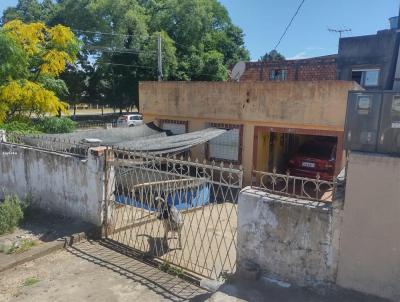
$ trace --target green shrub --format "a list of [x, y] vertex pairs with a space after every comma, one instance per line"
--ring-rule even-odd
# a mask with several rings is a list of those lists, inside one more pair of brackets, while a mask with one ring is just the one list
[[33, 247], [38, 245], [37, 241], [30, 239], [23, 239], [19, 244], [18, 246], [14, 244], [7, 252], [7, 254], [18, 254], [23, 253], [31, 249]]
[[30, 277], [26, 279], [25, 280], [23, 283], [24, 286], [31, 286], [39, 282], [40, 280], [36, 277]]
[[16, 195], [6, 195], [4, 201], [0, 203], [0, 235], [8, 232], [12, 232], [17, 225], [21, 222], [24, 216], [24, 210], [25, 206]]
[[0, 129], [3, 129], [7, 131], [7, 132], [11, 132], [25, 134], [37, 134], [41, 132], [37, 130], [37, 129], [31, 122], [21, 121], [12, 121], [4, 124], [0, 124]]
[[55, 117], [45, 117], [36, 121], [35, 124], [36, 129], [42, 132], [47, 133], [69, 133], [74, 131], [76, 127], [76, 122], [72, 121], [70, 118], [62, 117], [61, 118]]

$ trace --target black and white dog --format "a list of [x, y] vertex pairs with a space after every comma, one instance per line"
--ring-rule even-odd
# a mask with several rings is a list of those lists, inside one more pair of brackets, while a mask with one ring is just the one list
[[181, 214], [178, 210], [174, 205], [169, 205], [164, 199], [160, 197], [156, 197], [156, 202], [160, 210], [160, 215], [156, 218], [162, 220], [164, 228], [164, 240], [167, 241], [168, 237], [167, 237], [169, 232], [174, 232], [178, 233], [179, 248], [182, 248], [181, 239], [181, 235], [183, 224], [183, 218]]

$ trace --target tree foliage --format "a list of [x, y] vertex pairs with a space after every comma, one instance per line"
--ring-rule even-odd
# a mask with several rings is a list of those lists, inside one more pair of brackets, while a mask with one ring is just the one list
[[[78, 64], [69, 68], [61, 77], [66, 81], [69, 91], [68, 100], [74, 103], [85, 100], [100, 104], [108, 104], [122, 108], [138, 104], [138, 96], [137, 85], [140, 80], [157, 80], [157, 38], [160, 34], [162, 39], [163, 75], [164, 80], [203, 80], [218, 81], [227, 79], [227, 69], [240, 60], [249, 60], [249, 55], [244, 45], [244, 35], [241, 29], [233, 24], [225, 7], [216, 0], [58, 0], [58, 2], [33, 0], [19, 0], [18, 5], [5, 11], [2, 21], [18, 18], [25, 21], [41, 21], [49, 25], [62, 24], [73, 29], [84, 45], [78, 57]], [[76, 78], [80, 79], [78, 85]]]
[[260, 61], [268, 62], [269, 61], [280, 61], [285, 60], [285, 57], [280, 53], [276, 50], [271, 50], [268, 54], [268, 52], [263, 56], [260, 59]]
[[19, 20], [14, 20], [5, 24], [0, 30], [0, 74], [0, 122], [11, 119], [17, 115], [35, 114], [42, 115], [46, 113], [55, 114], [62, 110], [66, 111], [66, 103], [60, 101], [59, 97], [65, 95], [68, 91], [64, 82], [57, 77], [65, 70], [67, 64], [73, 64], [79, 49], [79, 44], [74, 35], [68, 28], [60, 25], [48, 28], [44, 23], [36, 22], [27, 24]]

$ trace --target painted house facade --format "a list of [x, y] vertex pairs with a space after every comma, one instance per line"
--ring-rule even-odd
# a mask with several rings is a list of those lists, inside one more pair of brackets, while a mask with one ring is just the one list
[[271, 171], [274, 167], [279, 171], [285, 171], [288, 158], [306, 141], [316, 137], [330, 137], [335, 139], [337, 146], [335, 171], [337, 175], [343, 166], [343, 135], [348, 91], [362, 89], [357, 83], [346, 81], [292, 81], [270, 82], [145, 82], [139, 83], [140, 111], [144, 116], [145, 122], [155, 121], [159, 126], [176, 134], [195, 131], [209, 127], [215, 127], [231, 130], [206, 144], [195, 147], [190, 152], [193, 158], [230, 162], [243, 166], [245, 183], [251, 183], [252, 170]]

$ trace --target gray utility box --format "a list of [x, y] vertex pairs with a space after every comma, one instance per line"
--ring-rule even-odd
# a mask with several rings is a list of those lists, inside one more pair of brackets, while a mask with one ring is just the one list
[[400, 92], [384, 91], [383, 96], [379, 129], [377, 149], [378, 153], [400, 154]]
[[347, 150], [370, 152], [377, 152], [377, 147], [381, 108], [382, 104], [382, 92], [358, 91], [350, 91], [348, 96], [347, 111], [346, 116], [344, 144]]

